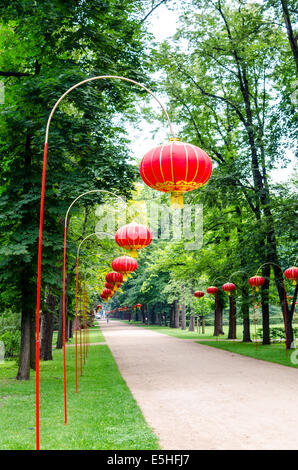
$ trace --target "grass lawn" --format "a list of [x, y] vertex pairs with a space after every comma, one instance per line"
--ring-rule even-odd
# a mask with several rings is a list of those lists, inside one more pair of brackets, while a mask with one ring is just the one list
[[[146, 422], [138, 406], [120, 373], [109, 349], [106, 345], [98, 346], [89, 346], [88, 356], [83, 369], [83, 377], [79, 377], [79, 393], [75, 394], [75, 353], [74, 348], [67, 348], [68, 414], [68, 426], [64, 425], [63, 384], [62, 351], [53, 350], [54, 361], [41, 362], [40, 373], [40, 449], [109, 449], [113, 450], [130, 449], [159, 449], [158, 439]], [[7, 361], [0, 365], [0, 449], [35, 449], [35, 374], [32, 373], [30, 381], [15, 381], [17, 369], [15, 362]]]
[[221, 342], [211, 342], [206, 341], [202, 342], [198, 341], [198, 343], [208, 347], [213, 347], [225, 350], [230, 352], [239, 354], [251, 357], [257, 359], [259, 359], [287, 366], [292, 367], [298, 368], [297, 363], [296, 365], [292, 363], [290, 357], [293, 350], [288, 350], [288, 357], [286, 358], [285, 343], [274, 343], [270, 345], [263, 345], [258, 342], [257, 351], [256, 348], [255, 343], [229, 342], [225, 341]]
[[[103, 336], [99, 327], [93, 327], [89, 329], [89, 335], [90, 343], [103, 342], [105, 342], [105, 338]], [[58, 332], [54, 330], [52, 345], [56, 345]], [[74, 331], [74, 336], [65, 344], [75, 344], [75, 333]], [[78, 329], [78, 343], [79, 345], [80, 337], [80, 333]]]
[[[150, 329], [160, 333], [179, 338], [184, 339], [217, 339], [213, 336], [214, 326], [205, 326], [205, 334], [201, 334], [197, 333], [196, 326], [194, 332], [187, 331], [188, 329], [184, 330], [167, 327], [163, 326], [155, 325], [150, 325], [149, 328]], [[237, 331], [238, 339], [242, 337], [243, 326], [239, 325], [237, 327]], [[145, 328], [149, 327], [140, 322], [135, 322], [131, 321], [130, 324], [136, 326]], [[228, 332], [228, 326], [224, 326], [224, 332], [227, 334], [219, 336], [220, 339], [226, 339]], [[119, 320], [125, 323], [129, 324], [129, 320]]]

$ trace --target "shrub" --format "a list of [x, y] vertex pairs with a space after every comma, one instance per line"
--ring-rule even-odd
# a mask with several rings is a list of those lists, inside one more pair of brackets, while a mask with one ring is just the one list
[[5, 350], [5, 358], [17, 356], [19, 353], [20, 347], [21, 335], [19, 330], [8, 330], [0, 336], [0, 341], [4, 342]]

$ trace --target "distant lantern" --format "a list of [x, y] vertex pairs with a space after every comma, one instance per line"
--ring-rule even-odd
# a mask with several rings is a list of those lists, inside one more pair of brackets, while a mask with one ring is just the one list
[[297, 283], [298, 277], [298, 268], [294, 266], [289, 268], [284, 272], [285, 277], [290, 280], [292, 280], [294, 285], [298, 284]]
[[208, 292], [206, 293], [213, 295], [217, 294], [218, 290], [219, 289], [215, 286], [212, 286], [208, 287], [206, 291]]
[[118, 229], [115, 235], [115, 240], [118, 245], [123, 248], [129, 251], [131, 257], [137, 257], [139, 250], [147, 246], [151, 243], [153, 236], [151, 230], [144, 226], [134, 222], [132, 222]]
[[194, 296], [198, 298], [202, 298], [204, 296], [204, 292], [202, 291], [196, 291], [195, 293], [194, 291]]
[[141, 162], [140, 167], [140, 173], [143, 180], [149, 187], [159, 191], [171, 193], [171, 206], [176, 206], [183, 207], [183, 193], [194, 190], [204, 185], [210, 178], [212, 171], [212, 163], [210, 158], [205, 151], [193, 145], [179, 141], [179, 139], [173, 139], [167, 143], [153, 149], [146, 153]]
[[120, 256], [122, 257], [115, 258], [112, 262], [112, 269], [115, 271], [120, 272], [123, 276], [123, 280], [126, 281], [127, 279], [127, 274], [128, 274], [137, 270], [138, 265], [137, 261], [133, 258], [128, 256]]
[[253, 287], [255, 287], [257, 292], [259, 291], [259, 287], [264, 285], [265, 281], [264, 277], [260, 276], [254, 276], [249, 279], [249, 283], [253, 289]]
[[225, 283], [222, 287], [222, 289], [228, 293], [228, 295], [232, 295], [230, 294], [236, 289], [236, 285], [232, 283], [228, 282], [230, 283]]
[[123, 275], [119, 272], [114, 271], [109, 273], [106, 276], [106, 281], [113, 286], [113, 290], [117, 290], [121, 285], [123, 282]]
[[111, 296], [112, 294], [112, 291], [110, 289], [104, 288], [101, 294], [100, 295], [101, 298], [105, 300], [106, 303]]
[[140, 309], [142, 305], [143, 304], [138, 303], [140, 304], [136, 304], [136, 308], [139, 308]]

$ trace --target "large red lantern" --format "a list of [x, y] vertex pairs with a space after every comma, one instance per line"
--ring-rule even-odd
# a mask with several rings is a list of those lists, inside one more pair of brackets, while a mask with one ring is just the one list
[[260, 276], [254, 276], [249, 279], [249, 283], [253, 289], [253, 287], [255, 287], [257, 292], [259, 291], [259, 287], [264, 285], [265, 281], [264, 277]]
[[115, 271], [122, 273], [123, 277], [123, 280], [126, 281], [127, 279], [127, 274], [133, 272], [137, 269], [138, 265], [137, 261], [133, 258], [128, 256], [122, 256], [113, 260], [112, 265], [112, 269]]
[[130, 255], [137, 258], [137, 250], [141, 249], [147, 246], [151, 243], [153, 236], [151, 230], [144, 226], [135, 222], [131, 222], [131, 223], [124, 226], [117, 230], [115, 236], [115, 240], [118, 245], [123, 248], [130, 251]]
[[149, 187], [159, 191], [171, 193], [171, 205], [183, 207], [183, 193], [197, 189], [206, 183], [210, 178], [212, 171], [212, 163], [210, 157], [201, 149], [191, 144], [187, 144], [176, 139], [165, 144], [155, 148], [146, 153], [141, 162], [140, 167], [140, 173], [143, 180]]
[[194, 296], [198, 298], [202, 298], [204, 296], [204, 292], [202, 291], [196, 291], [195, 293], [194, 291]]
[[287, 279], [292, 280], [294, 285], [298, 284], [297, 283], [298, 277], [298, 268], [294, 266], [292, 267], [287, 269], [284, 273], [284, 274]]
[[207, 293], [212, 294], [210, 295], [214, 295], [217, 294], [218, 290], [219, 289], [215, 286], [211, 286], [207, 288]]
[[232, 295], [230, 294], [236, 289], [236, 285], [230, 282], [226, 283], [222, 286], [222, 289], [228, 293], [228, 295]]

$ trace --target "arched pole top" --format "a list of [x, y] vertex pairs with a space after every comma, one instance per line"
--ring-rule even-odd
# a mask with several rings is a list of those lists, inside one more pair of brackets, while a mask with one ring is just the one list
[[216, 281], [216, 280], [221, 279], [225, 281], [226, 281], [226, 278], [225, 278], [221, 276], [220, 276], [216, 278], [215, 278], [212, 283], [213, 286], [214, 284]]
[[95, 190], [90, 190], [83, 193], [73, 200], [68, 209], [66, 213], [65, 220], [65, 229], [67, 226], [68, 216], [71, 209], [76, 202], [82, 197], [88, 194], [97, 192], [98, 193], [105, 193], [113, 196], [122, 202], [126, 207], [128, 211], [131, 218], [132, 218], [132, 214], [125, 200], [121, 197], [110, 191], [106, 190], [94, 189]]
[[233, 273], [232, 274], [230, 277], [231, 280], [233, 276], [239, 273], [243, 273], [247, 275], [248, 277], [248, 273], [246, 271], [242, 270], [239, 270]]
[[257, 274], [260, 269], [264, 266], [270, 264], [268, 265], [273, 265], [278, 267], [281, 271], [283, 275], [283, 271], [282, 269], [279, 265], [275, 263], [270, 261], [271, 262], [267, 262], [263, 264], [257, 269], [256, 274]]
[[62, 94], [53, 107], [50, 114], [47, 122], [45, 138], [45, 144], [49, 143], [48, 142], [49, 129], [52, 117], [56, 109], [60, 103], [71, 91], [84, 84], [90, 82], [97, 80], [104, 79], [113, 79], [126, 81], [134, 84], [142, 88], [154, 98], [158, 103], [161, 107], [167, 119], [172, 137], [175, 138], [175, 136], [170, 119], [165, 107], [159, 99], [153, 93], [153, 92], [143, 85], [136, 81], [125, 77], [113, 75], [103, 75], [101, 76], [97, 76], [86, 79], [76, 84], [69, 88], [66, 92]]
[[99, 235], [101, 234], [110, 236], [111, 234], [113, 237], [113, 234], [107, 232], [99, 231], [98, 232], [94, 232], [86, 236], [80, 243], [77, 250], [77, 259], [79, 259], [80, 249], [82, 245], [86, 240], [95, 235]]

